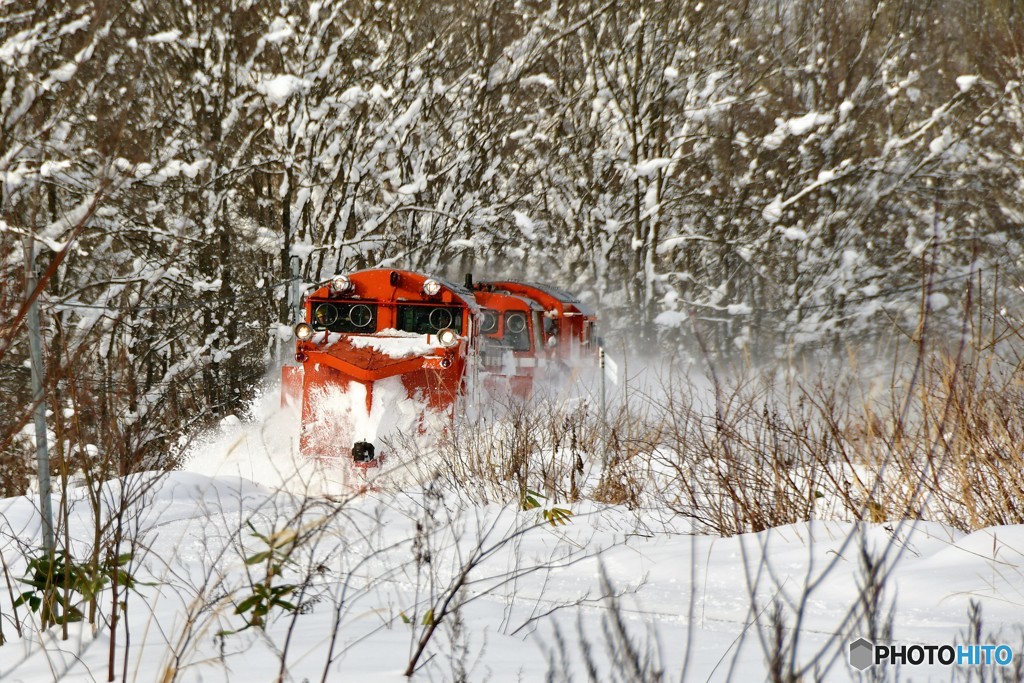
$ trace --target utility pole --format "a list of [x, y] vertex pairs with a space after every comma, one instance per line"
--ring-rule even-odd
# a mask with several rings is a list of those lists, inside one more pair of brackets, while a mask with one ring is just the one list
[[[302, 318], [300, 280], [300, 259], [293, 255], [290, 259], [292, 277], [288, 289], [288, 314], [290, 318], [285, 321], [288, 325], [290, 330], [294, 331], [294, 327]], [[287, 339], [279, 336], [280, 343], [279, 348], [282, 365], [291, 365], [289, 347], [294, 345], [290, 342], [292, 338], [289, 334]]]
[[291, 263], [292, 270], [291, 293], [290, 299], [292, 307], [292, 325], [296, 324], [301, 321], [303, 316], [302, 311], [300, 287], [300, 261], [298, 256], [291, 256]]
[[[36, 455], [43, 542], [44, 550], [51, 553], [54, 548], [53, 516], [51, 502], [50, 465], [47, 441], [43, 362], [41, 349], [38, 298], [31, 302], [27, 316], [27, 322], [29, 334], [32, 391], [34, 406], [34, 421], [36, 441]], [[36, 287], [35, 251], [32, 236], [27, 239], [25, 251], [27, 291], [25, 297], [31, 297]]]
[[[298, 257], [293, 255], [290, 259], [292, 277], [286, 289], [287, 297], [287, 309], [286, 318], [281, 322], [287, 324], [289, 330], [294, 330], [294, 325], [302, 319], [300, 267], [300, 261]], [[290, 355], [289, 348], [291, 344], [291, 335], [283, 335], [278, 332], [278, 358], [282, 365], [287, 365], [291, 364], [289, 360]]]
[[600, 407], [602, 440], [602, 466], [606, 471], [608, 463], [608, 428], [606, 402], [606, 355], [603, 343], [599, 342]]

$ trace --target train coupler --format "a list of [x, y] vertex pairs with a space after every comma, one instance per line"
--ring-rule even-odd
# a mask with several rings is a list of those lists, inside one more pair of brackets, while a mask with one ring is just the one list
[[352, 459], [355, 466], [361, 468], [372, 468], [378, 466], [380, 459], [377, 455], [373, 444], [366, 441], [358, 441], [353, 444], [352, 451]]

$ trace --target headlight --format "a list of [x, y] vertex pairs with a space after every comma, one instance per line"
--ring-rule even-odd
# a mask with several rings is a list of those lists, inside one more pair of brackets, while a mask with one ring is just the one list
[[430, 278], [425, 280], [422, 287], [422, 291], [426, 296], [433, 297], [440, 293], [442, 286], [440, 282], [432, 278]]
[[313, 335], [313, 328], [307, 322], [301, 322], [296, 325], [294, 329], [295, 335], [298, 340], [303, 341], [310, 339]]
[[458, 343], [458, 334], [451, 328], [446, 328], [439, 331], [437, 335], [440, 344], [445, 347], [451, 347]]
[[333, 294], [343, 294], [351, 291], [354, 289], [354, 285], [348, 277], [344, 275], [337, 275], [330, 281], [330, 289]]

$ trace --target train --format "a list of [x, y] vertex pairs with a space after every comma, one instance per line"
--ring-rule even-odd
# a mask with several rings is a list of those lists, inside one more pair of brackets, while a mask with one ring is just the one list
[[563, 381], [582, 363], [597, 356], [596, 314], [575, 296], [551, 285], [504, 280], [476, 282], [468, 273], [463, 284], [409, 270], [371, 269], [336, 276], [318, 285], [303, 298], [303, 320], [294, 326], [296, 363], [282, 369], [282, 403], [298, 405], [301, 416], [300, 453], [325, 462], [343, 459], [362, 470], [379, 467], [387, 458], [381, 437], [393, 431], [444, 429], [472, 396], [478, 400], [529, 399], [540, 381]]

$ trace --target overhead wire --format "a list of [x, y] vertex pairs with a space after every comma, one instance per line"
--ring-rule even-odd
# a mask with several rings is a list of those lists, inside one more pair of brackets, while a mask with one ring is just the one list
[[172, 304], [142, 304], [114, 306], [101, 304], [92, 304], [79, 302], [55, 301], [46, 301], [42, 302], [60, 310], [71, 310], [82, 309], [101, 310], [115, 313], [130, 310], [134, 311], [183, 309], [198, 308], [236, 301], [242, 301], [254, 299], [281, 286], [291, 284], [294, 280], [290, 278], [253, 289], [238, 291], [211, 299], [200, 299], [188, 300]]

